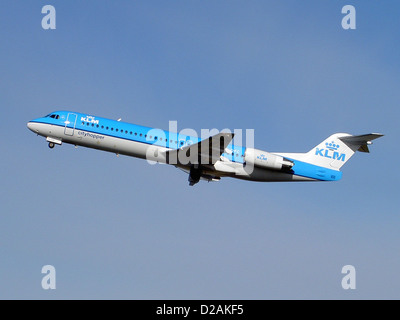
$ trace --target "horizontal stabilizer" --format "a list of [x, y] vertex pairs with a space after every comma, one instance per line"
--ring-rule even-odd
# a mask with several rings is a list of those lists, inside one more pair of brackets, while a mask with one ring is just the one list
[[364, 152], [369, 152], [369, 150], [368, 145], [372, 144], [372, 140], [379, 138], [383, 136], [383, 134], [375, 133], [370, 133], [372, 134], [356, 135], [352, 136], [338, 137], [339, 139], [348, 145], [354, 146], [358, 146], [358, 147], [357, 151]]

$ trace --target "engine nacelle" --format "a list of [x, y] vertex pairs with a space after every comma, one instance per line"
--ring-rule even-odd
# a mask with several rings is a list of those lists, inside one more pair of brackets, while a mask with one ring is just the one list
[[246, 148], [244, 160], [245, 160], [246, 164], [254, 165], [256, 167], [264, 168], [272, 170], [276, 170], [287, 171], [292, 168], [294, 164], [292, 161], [281, 156], [275, 155], [261, 150], [250, 148]]

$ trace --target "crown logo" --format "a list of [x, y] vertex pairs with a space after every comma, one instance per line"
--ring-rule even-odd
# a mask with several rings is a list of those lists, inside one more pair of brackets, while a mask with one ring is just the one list
[[339, 145], [334, 143], [334, 141], [333, 141], [330, 143], [326, 142], [325, 144], [327, 149], [333, 150], [337, 150], [339, 147]]

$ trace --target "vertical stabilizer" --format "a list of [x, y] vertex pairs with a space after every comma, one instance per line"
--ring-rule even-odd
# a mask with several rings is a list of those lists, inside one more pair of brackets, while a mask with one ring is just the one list
[[356, 151], [369, 152], [368, 145], [372, 144], [372, 140], [376, 139], [384, 135], [375, 133], [361, 135], [352, 135], [345, 133], [337, 133], [332, 135], [305, 154], [302, 160], [309, 163], [323, 167], [338, 170], [353, 156]]

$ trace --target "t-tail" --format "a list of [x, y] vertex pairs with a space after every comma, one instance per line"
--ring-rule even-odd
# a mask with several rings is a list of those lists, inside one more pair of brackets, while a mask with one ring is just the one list
[[328, 138], [312, 149], [307, 154], [303, 154], [302, 161], [315, 165], [335, 170], [339, 170], [355, 153], [356, 151], [365, 152], [369, 152], [369, 145], [372, 144], [372, 140], [382, 137], [383, 135], [378, 133], [374, 133], [361, 135], [352, 135], [345, 133], [337, 133], [332, 135]]

